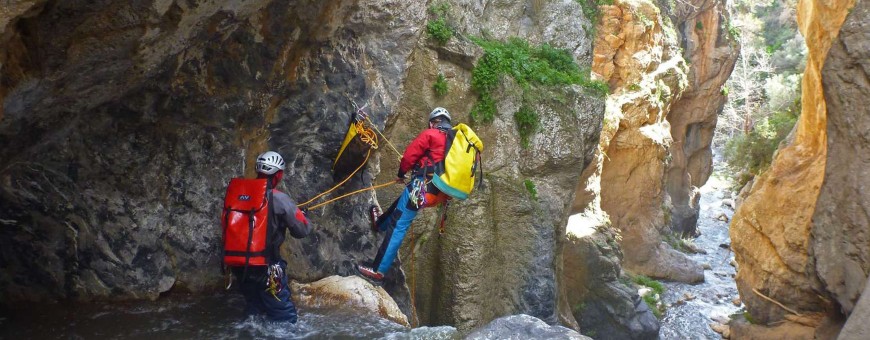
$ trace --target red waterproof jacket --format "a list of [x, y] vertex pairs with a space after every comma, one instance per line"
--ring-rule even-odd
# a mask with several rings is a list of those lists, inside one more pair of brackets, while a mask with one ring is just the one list
[[407, 147], [400, 162], [398, 176], [403, 177], [405, 173], [413, 169], [415, 164], [422, 168], [436, 163], [444, 159], [445, 148], [447, 140], [447, 133], [436, 128], [428, 128], [420, 133]]

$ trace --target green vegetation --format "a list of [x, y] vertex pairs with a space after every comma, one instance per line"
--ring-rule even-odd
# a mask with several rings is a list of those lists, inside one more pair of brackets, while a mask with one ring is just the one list
[[651, 294], [647, 294], [642, 297], [642, 298], [656, 318], [661, 319], [663, 316], [663, 308], [659, 308], [657, 299]]
[[521, 140], [522, 147], [527, 148], [529, 145], [530, 137], [538, 130], [540, 123], [540, 119], [537, 113], [527, 105], [523, 105], [514, 115], [514, 117]]
[[668, 233], [668, 234], [663, 235], [664, 241], [668, 244], [674, 249], [681, 252], [686, 253], [696, 253], [696, 248], [693, 244], [692, 240], [680, 237], [677, 235]]
[[529, 193], [532, 200], [536, 201], [538, 200], [537, 193], [536, 185], [529, 179], [524, 180], [524, 185], [526, 189]]
[[696, 21], [695, 29], [698, 30], [703, 30], [704, 26], [703, 28], [703, 23], [700, 21]]
[[451, 29], [446, 20], [447, 14], [450, 8], [449, 3], [441, 3], [437, 4], [433, 4], [428, 10], [435, 16], [435, 19], [428, 22], [426, 28], [429, 36], [440, 44], [445, 44], [454, 34], [453, 30]]
[[[764, 118], [757, 122], [756, 126], [748, 133], [739, 135], [728, 141], [725, 146], [724, 154], [726, 161], [730, 167], [738, 172], [747, 171], [754, 176], [764, 171], [770, 164], [774, 154], [782, 140], [786, 138], [793, 128], [799, 116], [799, 106], [795, 106], [790, 110], [775, 113], [769, 117]], [[742, 186], [749, 180], [751, 176], [737, 176], [737, 185]]]
[[642, 298], [656, 317], [661, 319], [665, 310], [664, 306], [659, 304], [658, 300], [665, 290], [665, 289], [662, 283], [642, 275], [631, 276], [632, 281], [636, 284], [650, 288], [655, 294], [645, 294]]
[[584, 17], [591, 21], [594, 31], [594, 28], [600, 20], [601, 16], [601, 12], [599, 7], [603, 5], [613, 5], [615, 0], [574, 0], [581, 6]]
[[433, 85], [433, 89], [436, 94], [440, 97], [445, 95], [447, 94], [449, 90], [448, 88], [448, 84], [443, 74], [439, 74], [437, 78], [435, 83]]
[[427, 32], [429, 36], [441, 44], [444, 44], [454, 35], [452, 30], [447, 24], [444, 18], [438, 18], [438, 19], [427, 22]]
[[749, 312], [750, 311], [744, 311], [743, 314], [744, 319], [751, 324], [756, 324], [756, 322]]
[[450, 4], [446, 2], [440, 2], [442, 3], [437, 3], [430, 6], [428, 11], [437, 17], [442, 18], [446, 17], [448, 12], [450, 8]]
[[632, 281], [637, 284], [643, 286], [648, 287], [654, 291], [655, 293], [660, 295], [664, 293], [665, 289], [662, 283], [658, 281], [643, 275], [632, 276]]
[[723, 84], [720, 89], [720, 94], [723, 96], [728, 96], [729, 92], [729, 88], [727, 85]]
[[[494, 119], [496, 112], [495, 101], [492, 97], [492, 93], [498, 86], [502, 76], [509, 75], [523, 88], [524, 94], [535, 86], [561, 86], [575, 84], [581, 85], [597, 96], [604, 96], [610, 91], [606, 83], [589, 80], [589, 70], [581, 69], [567, 50], [555, 48], [547, 44], [532, 47], [525, 41], [518, 38], [511, 38], [505, 42], [475, 38], [471, 39], [485, 50], [485, 55], [480, 59], [472, 72], [471, 88], [478, 93], [478, 101], [472, 109], [471, 115], [474, 120], [488, 123]], [[538, 122], [537, 114], [519, 113], [515, 116], [521, 134], [525, 133], [529, 135], [537, 130]], [[534, 103], [525, 102], [536, 96], [524, 95], [524, 106], [528, 108]]]
[[640, 85], [634, 83], [627, 86], [627, 89], [631, 91], [639, 91], [641, 89]]

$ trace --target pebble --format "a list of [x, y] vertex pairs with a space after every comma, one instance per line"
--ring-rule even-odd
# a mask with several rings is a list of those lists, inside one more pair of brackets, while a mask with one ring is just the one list
[[684, 293], [683, 298], [686, 301], [690, 301], [695, 299], [697, 297], [692, 294], [687, 292], [688, 293]]
[[703, 269], [706, 270], [711, 270], [712, 268], [712, 266], [708, 263], [703, 263], [702, 266]]
[[728, 222], [729, 220], [728, 216], [724, 213], [720, 213], [716, 218], [717, 220], [725, 222]]
[[735, 297], [732, 301], [731, 300], [732, 304], [738, 307], [740, 307], [742, 303], [740, 297]]
[[710, 323], [710, 328], [717, 333], [719, 333], [723, 338], [728, 339], [730, 338], [730, 327], [726, 325], [719, 323]]

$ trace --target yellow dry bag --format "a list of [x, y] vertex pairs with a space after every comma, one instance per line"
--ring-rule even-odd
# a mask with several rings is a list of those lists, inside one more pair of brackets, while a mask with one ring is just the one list
[[[464, 201], [472, 191], [477, 180], [482, 180], [482, 171], [480, 161], [480, 154], [483, 150], [484, 144], [469, 126], [460, 123], [448, 132], [445, 156], [443, 161], [437, 165], [432, 181], [439, 190], [452, 197]], [[475, 172], [479, 172], [479, 176], [475, 176]]]

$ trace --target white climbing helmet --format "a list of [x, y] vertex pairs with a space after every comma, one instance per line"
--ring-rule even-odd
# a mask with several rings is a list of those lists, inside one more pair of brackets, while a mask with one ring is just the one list
[[281, 170], [284, 170], [285, 163], [283, 159], [277, 152], [272, 151], [268, 151], [258, 156], [256, 163], [256, 171], [268, 175], [272, 175]]
[[447, 119], [445, 120], [451, 121], [451, 118], [449, 112], [445, 109], [441, 107], [437, 107], [430, 113], [429, 117], [429, 121], [439, 117], [443, 117]]

